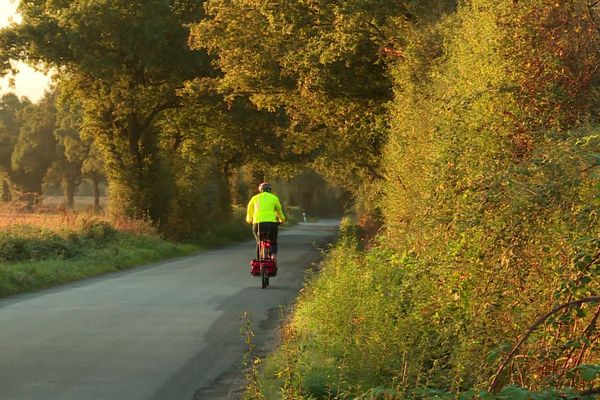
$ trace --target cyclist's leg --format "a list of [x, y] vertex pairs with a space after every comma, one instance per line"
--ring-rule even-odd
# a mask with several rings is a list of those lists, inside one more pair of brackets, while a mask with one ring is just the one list
[[260, 239], [258, 234], [259, 232], [259, 225], [258, 223], [254, 223], [252, 228], [254, 237], [255, 237], [256, 243], [256, 257], [257, 259], [260, 258], [260, 253], [259, 255], [260, 250], [260, 246], [259, 245]]

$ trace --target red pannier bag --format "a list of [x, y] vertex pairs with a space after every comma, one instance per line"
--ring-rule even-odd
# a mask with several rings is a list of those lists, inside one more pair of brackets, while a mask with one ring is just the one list
[[[276, 260], [271, 259], [267, 259], [262, 261], [264, 269], [266, 267], [267, 274], [270, 278], [276, 276], [277, 272], [277, 265]], [[251, 263], [251, 275], [256, 276], [260, 276], [260, 261], [257, 259], [253, 259]]]

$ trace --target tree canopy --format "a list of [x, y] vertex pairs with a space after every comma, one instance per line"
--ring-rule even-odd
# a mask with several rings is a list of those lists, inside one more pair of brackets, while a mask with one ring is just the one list
[[106, 170], [111, 186], [113, 211], [122, 211], [131, 216], [147, 215], [156, 220], [164, 217], [169, 199], [164, 196], [171, 191], [164, 188], [170, 183], [163, 172], [164, 159], [160, 154], [157, 121], [165, 110], [180, 106], [176, 90], [182, 87], [185, 80], [204, 74], [214, 74], [204, 52], [190, 50], [187, 45], [188, 30], [186, 26], [190, 19], [199, 17], [201, 2], [186, 1], [116, 2], [107, 0], [99, 2], [78, 1], [74, 2], [34, 1], [21, 1], [18, 7], [24, 22], [4, 30], [2, 37], [3, 46], [11, 57], [41, 63], [59, 69], [57, 75], [82, 103], [84, 117], [82, 127], [83, 133], [94, 137], [106, 159]]

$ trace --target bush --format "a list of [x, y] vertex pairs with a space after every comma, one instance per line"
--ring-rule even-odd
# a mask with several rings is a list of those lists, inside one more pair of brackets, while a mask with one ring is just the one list
[[79, 252], [79, 245], [74, 241], [72, 237], [62, 236], [48, 230], [26, 226], [23, 226], [0, 232], [0, 262], [13, 262], [29, 260], [39, 260], [51, 258], [58, 259], [65, 259], [76, 256]]
[[104, 245], [117, 239], [118, 233], [108, 222], [96, 220], [84, 220], [77, 231], [65, 230], [53, 231], [49, 229], [27, 225], [16, 225], [0, 231], [0, 262], [14, 262], [53, 259], [60, 259], [65, 260], [79, 256], [89, 248], [93, 248]]
[[286, 206], [284, 211], [286, 218], [286, 225], [291, 226], [298, 224], [299, 222], [303, 222], [304, 220], [303, 212], [301, 208], [297, 206]]
[[[598, 385], [597, 366], [600, 361], [600, 341], [596, 327], [600, 314], [597, 304], [586, 303], [563, 309], [538, 325], [533, 324], [540, 316], [568, 301], [598, 296], [600, 289], [600, 119], [597, 106], [600, 94], [600, 38], [586, 1], [560, 1], [471, 0], [459, 2], [455, 12], [436, 18], [433, 6], [421, 16], [418, 12], [389, 31], [393, 62], [389, 63], [395, 96], [384, 118], [390, 127], [381, 164], [383, 177], [367, 194], [381, 194], [377, 206], [366, 200], [364, 208], [381, 208], [385, 226], [379, 239], [366, 250], [356, 245], [357, 230], [347, 220], [342, 223], [339, 245], [330, 253], [322, 271], [303, 293], [292, 320], [289, 337], [266, 371], [279, 371], [278, 380], [268, 377], [264, 386], [270, 399], [283, 392], [283, 398], [493, 398], [543, 398], [585, 398], [579, 393]], [[514, 345], [529, 329], [531, 333], [518, 348]]]
[[92, 240], [98, 242], [107, 241], [115, 238], [117, 234], [117, 230], [112, 227], [108, 222], [104, 221], [94, 221], [88, 224], [84, 224], [79, 234], [83, 238]]

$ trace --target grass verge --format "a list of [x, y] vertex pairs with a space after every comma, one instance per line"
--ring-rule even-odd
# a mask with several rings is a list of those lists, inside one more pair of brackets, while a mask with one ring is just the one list
[[[312, 400], [327, 399], [398, 400], [403, 399], [434, 400], [496, 400], [519, 399], [526, 400], [583, 399], [590, 400], [600, 393], [600, 366], [597, 355], [591, 354], [585, 363], [568, 370], [570, 386], [541, 377], [537, 386], [504, 382], [495, 388], [491, 384], [494, 372], [506, 357], [511, 346], [497, 357], [494, 351], [472, 351], [480, 343], [467, 342], [471, 347], [464, 346], [472, 321], [460, 307], [454, 292], [444, 290], [441, 281], [429, 270], [425, 271], [414, 253], [397, 254], [379, 246], [363, 247], [360, 240], [361, 231], [346, 220], [341, 223], [338, 242], [327, 255], [322, 270], [309, 279], [309, 283], [302, 292], [289, 322], [282, 328], [282, 343], [275, 352], [262, 361], [252, 356], [245, 400]], [[582, 327], [593, 326], [597, 321], [592, 312], [599, 309], [595, 304], [590, 313], [579, 321]], [[494, 336], [494, 325], [490, 325], [488, 335], [497, 341], [505, 339]], [[466, 368], [477, 363], [479, 368]]]
[[243, 222], [240, 215], [236, 214], [232, 220], [211, 228], [191, 243], [177, 243], [165, 240], [156, 234], [149, 233], [147, 229], [140, 231], [118, 230], [106, 221], [99, 219], [79, 219], [77, 223], [70, 222], [66, 225], [56, 224], [50, 228], [28, 224], [19, 224], [4, 226], [0, 232], [0, 297], [29, 292], [153, 262], [192, 254], [205, 249], [212, 248], [252, 238], [250, 230]]
[[106, 273], [119, 271], [134, 266], [179, 256], [188, 255], [198, 250], [196, 246], [187, 244], [179, 244], [165, 241], [156, 236], [138, 235], [126, 233], [116, 233], [112, 239], [97, 246], [90, 246], [73, 256], [66, 259], [55, 257], [47, 259], [0, 263], [0, 298], [16, 294], [33, 291]]

